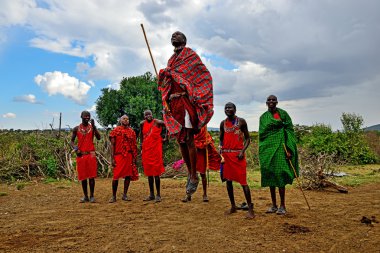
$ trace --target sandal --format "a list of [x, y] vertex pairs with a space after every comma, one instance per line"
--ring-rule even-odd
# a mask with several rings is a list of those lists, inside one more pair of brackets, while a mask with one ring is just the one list
[[267, 209], [266, 213], [276, 213], [278, 210], [277, 206], [273, 206], [271, 207], [268, 209]]
[[155, 200], [155, 197], [153, 196], [149, 196], [142, 201], [150, 201]]
[[206, 196], [203, 196], [203, 202], [209, 202], [209, 200], [208, 196], [204, 195]]
[[112, 196], [109, 201], [109, 203], [113, 203], [116, 202], [116, 197], [114, 196]]
[[127, 195], [123, 195], [122, 200], [125, 201], [130, 201], [132, 200], [128, 198]]
[[193, 183], [190, 179], [189, 182], [186, 188], [186, 193], [191, 195], [195, 193], [197, 189], [199, 183], [199, 179], [198, 179], [194, 182]]
[[249, 210], [249, 207], [247, 203], [245, 202], [244, 202], [239, 206], [240, 205], [236, 206], [237, 211], [238, 210]]
[[286, 210], [285, 207], [281, 206], [280, 205], [280, 209], [279, 207], [276, 213], [278, 215], [285, 215], [286, 214]]
[[88, 197], [84, 197], [82, 198], [81, 198], [79, 202], [82, 203], [89, 202], [89, 198]]
[[91, 203], [95, 203], [96, 202], [94, 197], [90, 197], [89, 202]]
[[184, 198], [183, 197], [182, 202], [187, 203], [185, 202], [190, 202], [191, 200], [191, 195], [187, 194], [186, 194]]
[[157, 195], [155, 198], [155, 203], [160, 202], [161, 202], [161, 197]]

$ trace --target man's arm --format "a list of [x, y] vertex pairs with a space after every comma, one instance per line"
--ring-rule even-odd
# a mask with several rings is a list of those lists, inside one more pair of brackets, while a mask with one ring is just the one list
[[114, 168], [116, 165], [114, 157], [114, 149], [116, 142], [116, 141], [115, 137], [109, 137], [111, 144], [111, 164]]
[[246, 150], [250, 144], [250, 142], [251, 142], [249, 133], [247, 124], [245, 120], [246, 119], [240, 118], [239, 119], [240, 130], [243, 132], [244, 136], [244, 145], [243, 149], [239, 154], [238, 158], [243, 160], [244, 154]]
[[223, 145], [224, 135], [224, 119], [220, 124], [220, 131], [219, 138], [220, 142], [219, 145], [219, 149], [221, 149]]
[[74, 127], [71, 138], [71, 140], [70, 144], [73, 150], [74, 148], [74, 151], [77, 147], [75, 144], [75, 140], [77, 135], [78, 127], [77, 125], [76, 127]]
[[72, 148], [75, 152], [78, 157], [79, 155], [80, 157], [81, 153], [77, 145], [75, 145], [75, 140], [77, 136], [78, 126], [75, 126], [73, 130], [70, 144]]
[[140, 142], [140, 149], [142, 152], [143, 137], [143, 127], [144, 121], [141, 121], [140, 124], [139, 134]]
[[99, 131], [98, 131], [96, 126], [95, 125], [94, 119], [91, 119], [91, 123], [94, 133], [95, 136], [97, 140], [100, 140], [101, 137]]

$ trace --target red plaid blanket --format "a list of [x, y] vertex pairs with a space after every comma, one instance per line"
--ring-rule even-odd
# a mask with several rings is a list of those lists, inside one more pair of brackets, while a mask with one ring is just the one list
[[[162, 101], [165, 108], [168, 102], [172, 85], [180, 85], [181, 88], [186, 91], [188, 97], [191, 103], [195, 106], [199, 122], [197, 127], [200, 129], [209, 122], [213, 114], [213, 91], [212, 78], [210, 73], [197, 54], [192, 49], [185, 47], [180, 53], [179, 55], [173, 54], [169, 60], [166, 68], [160, 70], [158, 82], [158, 88], [162, 94]], [[169, 114], [165, 112], [163, 116], [166, 126], [170, 134], [173, 135], [180, 132], [183, 126], [178, 122]]]

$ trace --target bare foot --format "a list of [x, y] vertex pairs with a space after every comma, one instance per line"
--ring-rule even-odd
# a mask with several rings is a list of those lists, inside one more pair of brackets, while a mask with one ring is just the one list
[[255, 216], [254, 212], [252, 211], [254, 210], [248, 210], [247, 214], [246, 215], [246, 219], [253, 219]]
[[225, 211], [225, 215], [229, 215], [233, 213], [236, 213], [237, 211], [236, 206], [234, 206], [229, 209], [230, 210]]

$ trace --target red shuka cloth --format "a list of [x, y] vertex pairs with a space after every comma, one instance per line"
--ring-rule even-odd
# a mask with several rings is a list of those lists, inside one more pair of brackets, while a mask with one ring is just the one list
[[[191, 49], [186, 47], [178, 54], [173, 54], [169, 60], [166, 68], [160, 70], [158, 81], [158, 88], [162, 94], [162, 99], [164, 107], [166, 107], [170, 96], [173, 92], [173, 87], [175, 92], [182, 91], [186, 92], [186, 97], [188, 98], [188, 102], [182, 102], [187, 110], [187, 105], [191, 105], [195, 109], [197, 121], [193, 127], [199, 129], [209, 122], [213, 114], [213, 91], [212, 78], [210, 73], [197, 54]], [[166, 127], [171, 136], [180, 132], [184, 126], [183, 122], [179, 122], [175, 110], [177, 110], [176, 106], [171, 102], [177, 98], [170, 100], [171, 114], [164, 113], [164, 119]], [[188, 114], [192, 114], [190, 110]], [[179, 86], [179, 88], [174, 88], [174, 87]], [[183, 112], [180, 113], [184, 116]]]
[[224, 134], [222, 150], [222, 155], [224, 158], [225, 162], [223, 165], [223, 179], [237, 182], [243, 185], [247, 185], [246, 174], [246, 164], [247, 166], [245, 155], [243, 159], [239, 160], [238, 156], [240, 152], [244, 147], [244, 135], [240, 130], [238, 124], [238, 119], [236, 116], [235, 120], [235, 124], [228, 120], [228, 117], [225, 121], [224, 126]]
[[114, 157], [116, 165], [113, 170], [113, 180], [116, 180], [120, 178], [124, 178], [130, 176], [132, 181], [138, 180], [139, 176], [136, 164], [137, 150], [136, 135], [133, 129], [129, 127], [118, 126], [110, 132], [110, 138], [115, 138]]
[[[213, 170], [219, 170], [220, 166], [221, 158], [214, 145], [214, 143], [212, 137], [208, 132], [207, 130], [207, 126], [204, 126], [199, 133], [194, 136], [194, 139], [195, 145], [197, 149], [197, 158], [196, 169], [199, 173], [204, 174], [205, 174], [207, 168]], [[207, 159], [206, 156], [206, 147], [207, 149]]]
[[143, 133], [142, 152], [142, 163], [144, 170], [144, 174], [147, 176], [160, 176], [165, 170], [163, 163], [162, 150], [162, 136], [161, 138], [162, 127], [156, 126], [154, 119], [150, 122], [145, 120], [143, 124], [142, 135]]
[[82, 154], [81, 156], [77, 156], [76, 160], [77, 168], [78, 180], [82, 181], [89, 178], [93, 178], [97, 177], [97, 160], [95, 154], [95, 149], [93, 141], [94, 136], [92, 127], [90, 124], [85, 128], [81, 123], [78, 127], [77, 135], [78, 141], [78, 148], [81, 152], [85, 152], [90, 154]]

